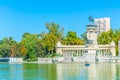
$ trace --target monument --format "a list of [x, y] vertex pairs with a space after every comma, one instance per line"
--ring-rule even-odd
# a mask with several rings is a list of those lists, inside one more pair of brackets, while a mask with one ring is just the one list
[[111, 58], [110, 56], [116, 56], [116, 50], [114, 41], [113, 40], [110, 44], [106, 45], [100, 45], [97, 43], [98, 29], [97, 25], [96, 25], [92, 22], [94, 22], [94, 20], [90, 15], [89, 19], [89, 23], [86, 27], [86, 34], [87, 40], [85, 45], [63, 45], [59, 42], [57, 43], [56, 48], [56, 52], [57, 54], [63, 56], [61, 57], [65, 59], [62, 61], [65, 61], [67, 59], [71, 60], [72, 57], [72, 61], [77, 62], [98, 62], [96, 61], [101, 62], [109, 62]]
[[87, 51], [86, 61], [89, 62], [90, 61], [91, 62], [95, 62], [97, 58], [96, 54], [98, 49], [97, 38], [98, 33], [97, 35], [98, 32], [97, 25], [96, 25], [92, 22], [94, 22], [94, 20], [91, 15], [89, 18], [89, 23], [86, 27], [86, 31], [87, 37], [86, 46], [87, 50], [86, 53]]

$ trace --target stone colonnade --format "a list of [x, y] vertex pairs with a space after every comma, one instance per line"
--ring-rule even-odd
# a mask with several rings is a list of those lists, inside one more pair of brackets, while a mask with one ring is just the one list
[[[70, 48], [62, 48], [61, 51], [60, 55], [62, 52], [62, 56], [65, 57], [80, 57], [85, 56], [86, 52], [87, 54], [89, 49], [90, 50], [91, 49], [84, 48], [80, 49]], [[105, 49], [97, 49], [99, 50], [95, 49], [93, 50], [96, 50], [96, 55], [99, 56], [109, 56], [113, 54], [111, 53], [109, 48]]]
[[100, 49], [98, 53], [99, 56], [108, 56], [112, 55], [112, 52], [111, 54], [110, 49]]
[[71, 50], [67, 49], [62, 49], [62, 54], [63, 56], [68, 57], [68, 56], [71, 57], [69, 56], [74, 57], [83, 56], [84, 54], [84, 50], [83, 49], [79, 50], [81, 49], [75, 49], [77, 50], [73, 49], [75, 50], [69, 49]]

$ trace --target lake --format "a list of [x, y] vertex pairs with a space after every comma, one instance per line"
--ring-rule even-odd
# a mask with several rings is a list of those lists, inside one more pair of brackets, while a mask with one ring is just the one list
[[120, 64], [110, 63], [104, 63], [94, 64], [90, 64], [90, 66], [86, 66], [82, 63], [69, 63], [53, 64], [41, 64], [31, 63], [15, 64], [4, 63], [0, 63], [0, 80], [120, 80]]

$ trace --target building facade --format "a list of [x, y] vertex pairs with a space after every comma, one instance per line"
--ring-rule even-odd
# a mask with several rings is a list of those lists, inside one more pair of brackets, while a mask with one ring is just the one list
[[104, 32], [106, 32], [110, 30], [110, 18], [106, 17], [107, 18], [95, 18], [94, 20], [94, 24], [97, 25], [99, 32], [99, 33]]

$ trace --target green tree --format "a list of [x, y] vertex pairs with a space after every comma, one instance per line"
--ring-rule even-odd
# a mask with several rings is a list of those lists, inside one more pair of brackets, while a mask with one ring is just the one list
[[18, 49], [17, 51], [18, 45], [18, 44], [15, 40], [14, 41], [12, 37], [7, 37], [9, 38], [2, 38], [4, 39], [0, 41], [0, 56], [3, 57], [19, 57], [18, 53], [19, 55], [19, 53]]
[[78, 37], [77, 38], [76, 32], [70, 31], [68, 31], [67, 35], [65, 40], [67, 45], [82, 45], [83, 43], [82, 39]]
[[50, 23], [46, 23], [46, 26], [45, 24], [47, 31], [48, 29], [48, 33], [42, 32], [44, 33], [39, 34], [41, 35], [41, 42], [43, 46], [46, 53], [44, 54], [54, 56], [56, 51], [55, 50], [56, 44], [59, 40], [60, 42], [62, 37], [63, 37], [63, 33], [64, 29], [62, 28], [60, 28], [59, 24], [52, 23], [48, 24]]
[[40, 35], [36, 34], [25, 33], [24, 32], [23, 37], [20, 43], [21, 51], [20, 49], [22, 56], [23, 54], [24, 59], [27, 60], [32, 60], [30, 61], [35, 60], [37, 60], [37, 48], [36, 47], [39, 36]]
[[104, 44], [102, 45], [106, 44], [110, 44], [113, 40], [115, 42], [116, 46], [116, 52], [118, 56], [118, 42], [120, 39], [120, 30], [119, 29], [117, 30], [112, 30], [111, 28], [111, 30], [107, 32], [101, 32], [103, 33], [99, 34], [98, 39], [98, 44]]
[[82, 34], [81, 35], [83, 43], [84, 45], [86, 43], [87, 39], [87, 37], [86, 32]]
[[50, 23], [46, 23], [46, 27], [48, 31], [49, 35], [51, 33], [57, 37], [59, 41], [63, 36], [63, 34], [64, 28], [60, 28], [60, 25], [53, 22], [52, 23], [48, 24]]

